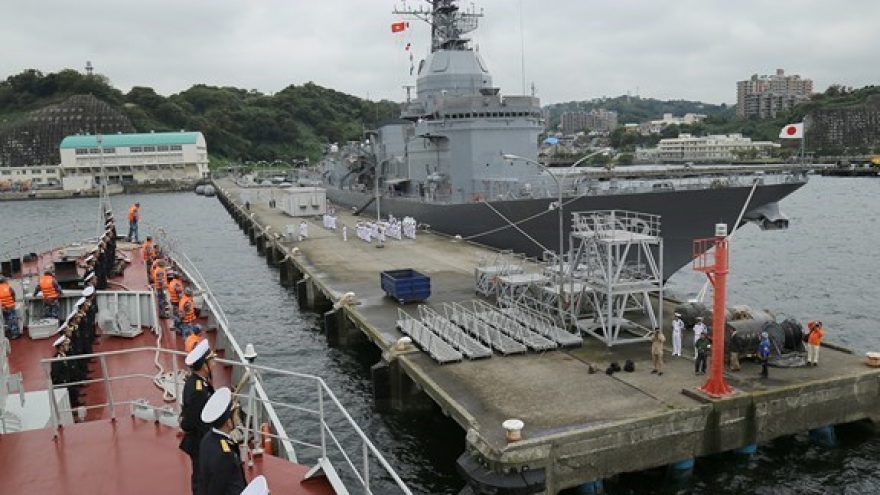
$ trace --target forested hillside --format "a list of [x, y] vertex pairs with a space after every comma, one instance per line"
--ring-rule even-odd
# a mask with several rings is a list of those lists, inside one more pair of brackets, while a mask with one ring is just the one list
[[[364, 128], [373, 128], [381, 121], [396, 117], [400, 111], [398, 105], [388, 101], [372, 102], [309, 83], [299, 86], [292, 85], [272, 95], [237, 88], [196, 85], [180, 93], [165, 97], [148, 87], [134, 87], [126, 94], [111, 86], [107, 79], [100, 75], [87, 76], [70, 69], [47, 75], [33, 69], [0, 81], [0, 131], [7, 130], [26, 119], [30, 112], [59, 103], [75, 94], [90, 94], [104, 101], [126, 116], [139, 132], [188, 130], [204, 132], [213, 158], [218, 160], [289, 161], [319, 157], [327, 143], [359, 139]], [[89, 129], [87, 123], [81, 132], [93, 133], [101, 130]]]

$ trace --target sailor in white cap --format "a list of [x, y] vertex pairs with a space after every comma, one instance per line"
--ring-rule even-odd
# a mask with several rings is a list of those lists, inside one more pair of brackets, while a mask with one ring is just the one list
[[[77, 372], [74, 361], [64, 360], [62, 361], [54, 361], [51, 363], [50, 376], [54, 385], [63, 386], [68, 383], [77, 381]], [[59, 336], [53, 343], [55, 350], [54, 358], [60, 358], [67, 357], [70, 350], [70, 339], [62, 332]], [[79, 400], [79, 386], [66, 386], [72, 407], [77, 407], [81, 404]]]
[[212, 384], [211, 365], [213, 354], [207, 341], [202, 341], [185, 357], [185, 364], [190, 367], [192, 371], [186, 379], [183, 390], [182, 407], [180, 419], [180, 427], [184, 432], [184, 436], [178, 447], [190, 456], [192, 464], [191, 487], [195, 495], [206, 492], [200, 490], [199, 451], [200, 441], [210, 429], [210, 425], [201, 420], [201, 416], [206, 403], [214, 393]]
[[204, 437], [201, 442], [199, 463], [202, 486], [206, 494], [239, 494], [245, 490], [247, 484], [241, 461], [238, 444], [230, 437], [230, 433], [234, 428], [234, 421], [235, 407], [232, 402], [232, 394], [229, 388], [225, 387], [219, 389], [209, 400], [202, 411], [201, 418], [203, 422], [212, 424], [212, 429]]
[[682, 335], [684, 328], [684, 323], [681, 318], [681, 314], [677, 312], [674, 315], [675, 317], [672, 322], [672, 357], [681, 356], [682, 348]]
[[708, 334], [708, 330], [703, 320], [702, 316], [696, 318], [697, 322], [695, 324], [693, 328], [694, 332], [694, 352], [695, 358], [697, 355], [697, 346], [696, 344], [702, 334]]
[[268, 486], [265, 476], [259, 475], [251, 481], [243, 492], [241, 492], [241, 495], [271, 495]]

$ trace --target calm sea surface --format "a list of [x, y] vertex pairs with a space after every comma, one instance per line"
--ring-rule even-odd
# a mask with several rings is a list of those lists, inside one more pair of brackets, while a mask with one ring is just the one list
[[[383, 453], [417, 494], [457, 494], [462, 484], [455, 472], [454, 461], [464, 448], [464, 434], [455, 423], [439, 414], [378, 413], [373, 409], [369, 368], [381, 358], [373, 348], [337, 349], [327, 347], [316, 315], [299, 313], [293, 291], [279, 286], [277, 269], [269, 268], [217, 200], [188, 193], [112, 197], [115, 212], [122, 219], [129, 203], [140, 200], [144, 217], [141, 234], [163, 227], [190, 256], [222, 304], [240, 344], [254, 343], [261, 355], [260, 362], [272, 367], [321, 375]], [[819, 319], [825, 323], [829, 339], [856, 349], [880, 350], [880, 319], [876, 310], [880, 293], [876, 286], [880, 223], [876, 211], [880, 204], [880, 179], [813, 178], [808, 185], [781, 203], [792, 222], [788, 232], [761, 232], [754, 226], [746, 226], [733, 236], [728, 300], [804, 320]], [[804, 435], [785, 438], [760, 446], [758, 454], [745, 464], [727, 455], [700, 460], [690, 482], [671, 483], [658, 471], [616, 477], [605, 484], [608, 494], [728, 494], [879, 493], [880, 485], [880, 438], [848, 430], [839, 433], [841, 445], [834, 448], [814, 447]], [[37, 231], [55, 243], [63, 240], [73, 222], [94, 234], [97, 205], [93, 198], [56, 201], [0, 202], [0, 257], [17, 237]], [[672, 278], [667, 290], [684, 298], [697, 294], [705, 278], [686, 268]], [[269, 382], [270, 393], [281, 400], [291, 391]], [[373, 493], [386, 493], [381, 487]]]

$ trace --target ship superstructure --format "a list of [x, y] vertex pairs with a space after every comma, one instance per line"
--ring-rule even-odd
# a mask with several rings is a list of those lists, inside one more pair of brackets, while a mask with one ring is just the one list
[[544, 126], [539, 100], [532, 95], [506, 96], [495, 86], [485, 61], [466, 35], [476, 29], [483, 12], [460, 10], [457, 0], [431, 0], [429, 10], [398, 10], [394, 12], [431, 25], [431, 50], [418, 65], [415, 98], [409, 93], [401, 108], [400, 118], [367, 132], [363, 141], [331, 146], [321, 166], [321, 178], [330, 201], [362, 211], [413, 217], [433, 230], [494, 247], [538, 257], [558, 249], [558, 229], [554, 220], [557, 197], [562, 196], [567, 219], [563, 238], [568, 239], [570, 213], [594, 210], [627, 210], [661, 216], [664, 251], [664, 280], [691, 260], [691, 240], [713, 230], [716, 223], [725, 222], [734, 230], [742, 208], [747, 212], [744, 218], [771, 228], [787, 227], [787, 220], [778, 210], [775, 203], [807, 183], [804, 168], [677, 168], [673, 170], [632, 173], [626, 170], [587, 172], [580, 168], [553, 172], [538, 160], [538, 140]]

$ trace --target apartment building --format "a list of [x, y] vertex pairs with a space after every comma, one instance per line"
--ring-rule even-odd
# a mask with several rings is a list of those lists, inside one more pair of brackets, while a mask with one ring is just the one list
[[791, 108], [801, 102], [809, 99], [813, 92], [813, 80], [803, 78], [799, 75], [786, 75], [783, 69], [778, 69], [774, 75], [753, 75], [747, 80], [737, 82], [737, 100], [736, 115], [741, 118], [773, 118], [780, 112]]

